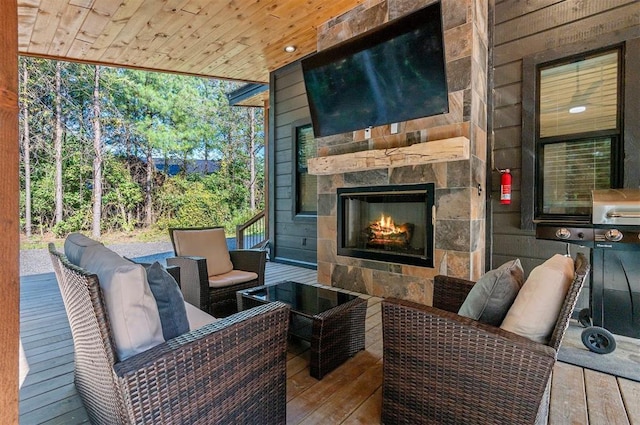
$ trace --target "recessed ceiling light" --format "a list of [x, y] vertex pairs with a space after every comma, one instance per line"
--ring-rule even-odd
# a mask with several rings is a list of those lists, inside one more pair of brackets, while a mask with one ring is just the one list
[[574, 114], [581, 113], [585, 111], [587, 107], [583, 106], [577, 106], [569, 109], [569, 113]]
[[296, 51], [297, 47], [293, 45], [289, 45], [284, 48], [284, 51], [288, 53], [292, 53]]

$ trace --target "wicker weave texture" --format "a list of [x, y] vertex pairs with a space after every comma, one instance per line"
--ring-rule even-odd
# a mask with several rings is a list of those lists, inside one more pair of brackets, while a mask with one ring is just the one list
[[578, 253], [574, 263], [575, 273], [574, 278], [567, 296], [565, 299], [549, 342], [549, 345], [558, 351], [569, 324], [569, 320], [575, 308], [580, 291], [590, 273], [590, 265], [584, 254]]
[[115, 360], [108, 320], [97, 277], [72, 265], [50, 244], [50, 252], [71, 326], [75, 352], [75, 383], [92, 422], [98, 424], [142, 423], [151, 424], [190, 423], [267, 423], [282, 424], [286, 422], [286, 356], [289, 307], [281, 303], [273, 303], [240, 313], [175, 338], [121, 362]]
[[[547, 400], [549, 379], [557, 354], [554, 341], [561, 338], [577, 296], [590, 268], [584, 257], [579, 256], [576, 261], [576, 273], [554, 331], [551, 346], [536, 343], [518, 335], [436, 308], [398, 300], [387, 300], [382, 303], [383, 335], [383, 393], [382, 422], [386, 424], [532, 424], [545, 415], [546, 407], [540, 405]], [[454, 308], [465, 289], [454, 288], [452, 298], [445, 295], [446, 288], [439, 288], [447, 305]], [[468, 286], [462, 279], [435, 278], [435, 285]]]
[[[273, 303], [235, 315], [203, 328], [199, 331], [186, 334], [138, 355], [126, 364], [116, 364], [115, 369], [125, 396], [130, 416], [137, 418], [142, 423], [190, 423], [215, 424], [286, 423], [286, 350], [288, 309], [282, 303]], [[177, 350], [181, 352], [180, 356], [167, 355]]]
[[433, 306], [439, 309], [452, 312], [456, 312], [459, 310], [475, 282], [459, 278], [441, 275], [437, 275], [434, 279], [434, 283]]
[[[291, 310], [290, 318], [291, 322], [302, 321], [311, 321], [311, 333], [304, 336], [310, 343], [310, 376], [320, 379], [360, 351], [364, 349], [365, 337], [365, 323], [367, 304], [366, 300], [358, 297], [350, 301], [315, 315], [310, 318]], [[246, 309], [261, 305], [268, 302], [238, 293], [237, 302], [240, 309]]]
[[230, 250], [229, 253], [234, 269], [253, 272], [259, 275], [257, 279], [224, 287], [210, 287], [205, 257], [182, 256], [176, 249], [173, 231], [178, 230], [205, 230], [212, 229], [212, 226], [203, 228], [173, 228], [169, 229], [171, 239], [176, 257], [167, 259], [167, 264], [179, 266], [181, 270], [181, 287], [187, 301], [197, 306], [215, 317], [224, 317], [237, 312], [236, 293], [237, 291], [263, 285], [264, 280], [267, 250]]
[[92, 423], [110, 423], [117, 424], [126, 423], [123, 402], [117, 387], [112, 367], [115, 362], [115, 353], [113, 343], [110, 337], [110, 329], [97, 277], [87, 273], [69, 263], [63, 255], [56, 251], [54, 245], [50, 243], [49, 250], [72, 332], [74, 347], [74, 381]]
[[310, 351], [310, 375], [318, 380], [339, 366], [359, 351], [364, 349], [365, 337], [365, 320], [367, 305], [367, 300], [360, 298], [356, 298], [346, 303], [338, 306], [314, 316], [312, 323], [312, 335]]

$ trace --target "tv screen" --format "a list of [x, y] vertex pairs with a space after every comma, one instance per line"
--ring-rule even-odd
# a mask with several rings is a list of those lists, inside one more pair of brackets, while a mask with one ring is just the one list
[[445, 66], [440, 2], [436, 3], [332, 48], [321, 51], [301, 61], [315, 137], [319, 137], [448, 112], [448, 95]]

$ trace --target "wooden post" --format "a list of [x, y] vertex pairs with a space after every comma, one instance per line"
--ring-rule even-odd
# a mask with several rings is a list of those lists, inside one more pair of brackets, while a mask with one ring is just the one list
[[17, 1], [1, 1], [0, 6], [0, 226], [0, 297], [0, 344], [2, 351], [0, 358], [0, 410], [3, 423], [18, 424], [18, 403], [19, 303], [19, 158], [18, 121], [18, 52]]
[[271, 142], [270, 136], [271, 136], [269, 124], [270, 124], [270, 104], [269, 100], [265, 100], [263, 106], [264, 107], [263, 114], [263, 121], [264, 146], [263, 150], [264, 154], [264, 168], [263, 175], [264, 173], [263, 194], [264, 200], [265, 222], [265, 239], [273, 240], [274, 234], [271, 233], [269, 217], [270, 217], [269, 211], [270, 203], [270, 197], [272, 194], [269, 190], [269, 169], [271, 168], [270, 157], [267, 153]]

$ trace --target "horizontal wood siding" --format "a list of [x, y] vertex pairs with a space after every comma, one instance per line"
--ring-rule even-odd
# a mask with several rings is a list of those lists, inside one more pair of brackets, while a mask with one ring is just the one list
[[522, 105], [522, 90], [523, 58], [546, 51], [562, 49], [572, 45], [585, 49], [605, 37], [614, 38], [614, 34], [628, 30], [640, 24], [640, 2], [632, 0], [604, 0], [598, 1], [566, 0], [544, 0], [533, 2], [525, 2], [517, 0], [507, 0], [495, 2], [492, 53], [493, 68], [490, 80], [493, 107], [490, 131], [493, 135], [492, 148], [494, 169], [510, 168], [513, 176], [511, 205], [499, 204], [499, 174], [494, 172], [491, 184], [492, 200], [492, 217], [491, 252], [491, 267], [496, 267], [506, 260], [520, 257], [527, 273], [554, 253], [565, 253], [565, 243], [536, 240], [533, 231], [521, 229], [522, 169], [522, 118], [524, 110], [532, 105]]
[[272, 170], [273, 191], [271, 199], [273, 200], [272, 223], [273, 258], [277, 261], [283, 261], [308, 265], [317, 263], [317, 221], [315, 217], [298, 217], [294, 216], [295, 202], [295, 186], [294, 141], [292, 137], [293, 126], [297, 122], [310, 119], [310, 116], [300, 64], [295, 63], [272, 73], [273, 138], [274, 142], [270, 161], [273, 165]]

